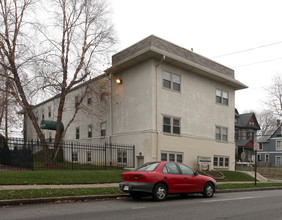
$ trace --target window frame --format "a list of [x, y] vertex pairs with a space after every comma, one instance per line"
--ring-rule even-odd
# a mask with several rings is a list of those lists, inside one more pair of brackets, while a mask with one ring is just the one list
[[100, 125], [100, 133], [101, 137], [105, 137], [106, 135], [106, 122], [102, 122]]
[[[175, 74], [167, 71], [163, 71], [162, 76], [162, 85], [163, 89], [165, 89], [173, 91], [180, 93], [181, 91], [181, 75]], [[170, 77], [165, 77], [165, 73], [168, 76]], [[167, 86], [165, 84], [166, 81], [166, 84], [170, 84]], [[179, 79], [179, 83], [178, 81]]]
[[128, 159], [128, 155], [127, 150], [123, 149], [118, 149], [117, 154], [117, 163], [122, 164], [127, 164]]
[[[161, 151], [161, 161], [165, 161], [176, 162], [183, 163], [183, 157], [184, 153], [182, 152], [175, 152], [165, 151]], [[172, 160], [174, 161], [170, 160], [170, 155], [174, 155], [174, 160]], [[179, 157], [179, 156], [181, 156], [181, 161]]]
[[[276, 151], [282, 151], [282, 140], [276, 140]], [[277, 143], [281, 142], [280, 143], [280, 144]], [[279, 145], [279, 149], [278, 147]]]
[[93, 133], [92, 124], [89, 124], [87, 128], [87, 134], [88, 138], [92, 138]]
[[[230, 157], [228, 156], [218, 155], [214, 155], [213, 158], [213, 167], [216, 168], [226, 168], [226, 169], [230, 167]], [[228, 166], [225, 165], [228, 164]]]
[[75, 139], [78, 140], [80, 139], [80, 127], [76, 127], [75, 130]]
[[92, 155], [91, 151], [88, 151], [87, 153], [86, 151], [86, 155], [87, 163], [91, 163], [92, 161]]
[[[216, 124], [215, 129], [215, 140], [219, 142], [228, 142], [228, 130], [230, 130], [226, 127], [218, 126]], [[224, 131], [226, 132], [223, 132]]]
[[[181, 135], [181, 118], [177, 117], [170, 116], [164, 115], [163, 116], [163, 133], [166, 134], [174, 135], [179, 136]], [[169, 123], [165, 123], [165, 119], [169, 119]], [[170, 132], [166, 131], [168, 127], [169, 127], [169, 131]], [[175, 124], [175, 121], [178, 121], [178, 124]], [[179, 132], [174, 132], [177, 131]]]
[[76, 152], [72, 152], [72, 162], [77, 163], [78, 161], [78, 152], [74, 151]]
[[90, 93], [88, 93], [87, 96], [87, 105], [91, 105], [92, 103], [92, 97]]
[[[275, 155], [275, 166], [281, 167], [282, 165], [282, 156], [281, 155], [277, 155], [276, 157]], [[277, 161], [278, 162], [277, 160], [279, 158], [280, 162], [278, 165]]]
[[[216, 99], [216, 104], [220, 104], [225, 106], [229, 106], [229, 92], [227, 92], [227, 91], [216, 88], [216, 93], [215, 91]], [[227, 98], [223, 96], [226, 95], [227, 95]], [[220, 94], [220, 95], [218, 94], [219, 92]]]

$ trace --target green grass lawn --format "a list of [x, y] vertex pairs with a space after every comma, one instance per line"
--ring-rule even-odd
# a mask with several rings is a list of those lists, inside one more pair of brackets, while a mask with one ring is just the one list
[[[230, 181], [254, 181], [254, 178], [246, 174], [241, 172], [231, 171], [219, 171], [223, 173], [226, 178], [225, 177], [225, 181], [224, 179], [223, 182]], [[222, 181], [217, 181], [220, 182]]]
[[121, 181], [121, 173], [126, 171], [124, 170], [93, 170], [71, 171], [54, 170], [56, 171], [45, 170], [47, 171], [0, 171], [0, 185], [18, 185], [41, 184], [80, 184], [103, 183], [117, 183]]
[[77, 196], [98, 195], [116, 195], [121, 194], [121, 191], [116, 187], [111, 187], [107, 188], [83, 188], [61, 189], [39, 189], [17, 190], [4, 190], [0, 191], [0, 200], [15, 199], [41, 198], [59, 197], [68, 196]]

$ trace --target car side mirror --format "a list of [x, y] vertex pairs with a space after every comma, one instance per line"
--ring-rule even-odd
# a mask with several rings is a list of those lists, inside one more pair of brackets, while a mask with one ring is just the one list
[[199, 174], [196, 170], [194, 173], [195, 176], [199, 175]]

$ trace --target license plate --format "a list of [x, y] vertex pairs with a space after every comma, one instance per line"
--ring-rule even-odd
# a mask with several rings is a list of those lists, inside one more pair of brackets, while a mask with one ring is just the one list
[[129, 186], [124, 186], [124, 191], [129, 191]]

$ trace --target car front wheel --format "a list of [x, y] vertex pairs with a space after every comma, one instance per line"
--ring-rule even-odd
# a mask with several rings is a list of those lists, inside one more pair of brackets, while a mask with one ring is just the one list
[[213, 196], [214, 192], [214, 185], [212, 183], [208, 182], [209, 183], [206, 183], [204, 188], [203, 195], [205, 198], [211, 198]]
[[154, 200], [159, 201], [164, 201], [166, 199], [168, 191], [166, 186], [164, 184], [160, 183], [156, 185], [153, 190], [153, 194], [152, 195]]

